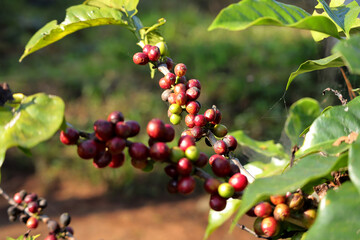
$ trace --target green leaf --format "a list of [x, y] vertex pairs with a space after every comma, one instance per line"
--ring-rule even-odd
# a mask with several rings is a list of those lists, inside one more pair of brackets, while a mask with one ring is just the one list
[[317, 0], [322, 4], [323, 8], [327, 14], [342, 30], [348, 36], [349, 33], [352, 27], [356, 24], [356, 20], [360, 12], [360, 8], [356, 1], [353, 1], [347, 5], [340, 5], [336, 7], [329, 7], [329, 5], [323, 0]]
[[124, 20], [121, 12], [115, 9], [109, 8], [100, 8], [84, 5], [77, 5], [71, 7], [67, 9], [65, 19], [62, 23], [58, 24], [56, 20], [50, 22], [43, 27], [35, 33], [27, 44], [24, 52], [19, 61], [21, 62], [26, 56], [57, 41], [72, 33], [85, 28], [98, 26], [103, 25], [111, 25], [109, 24], [126, 26], [129, 24]]
[[345, 64], [342, 59], [340, 54], [334, 54], [324, 58], [316, 60], [308, 60], [300, 65], [298, 69], [290, 75], [290, 76], [287, 83], [286, 90], [288, 89], [294, 78], [301, 74], [317, 70], [320, 70], [333, 67], [341, 67], [345, 65]]
[[292, 145], [301, 145], [303, 140], [300, 138], [300, 134], [308, 127], [309, 127], [314, 120], [320, 115], [320, 107], [319, 102], [315, 100], [310, 98], [302, 98], [291, 106], [289, 111], [289, 115], [285, 123], [285, 131], [288, 137], [290, 138]]
[[[236, 223], [240, 218], [244, 214], [257, 203], [268, 198], [271, 195], [282, 195], [289, 191], [294, 191], [313, 181], [315, 181], [326, 176], [337, 166], [338, 162], [347, 160], [343, 156], [339, 157], [326, 157], [319, 155], [310, 155], [298, 161], [298, 163], [281, 175], [257, 179], [245, 189], [242, 199], [242, 203], [238, 213], [237, 214], [234, 221]], [[234, 227], [233, 223], [232, 227]]]
[[355, 186], [349, 181], [340, 186], [338, 190], [332, 190], [328, 191], [326, 196], [320, 203], [316, 220], [312, 227], [309, 230], [306, 235], [305, 240], [328, 240], [351, 239], [359, 239], [360, 220], [360, 196]]
[[139, 0], [87, 0], [83, 3], [85, 4], [101, 8], [106, 7], [117, 9], [122, 11], [126, 13], [127, 12], [132, 12], [132, 15], [135, 15], [137, 12], [137, 6], [139, 2]]
[[318, 118], [314, 121], [305, 137], [304, 143], [295, 156], [302, 156], [312, 152], [324, 152], [328, 154], [336, 154], [344, 151], [350, 147], [350, 144], [342, 143], [338, 146], [333, 145], [335, 141], [344, 136], [348, 136], [350, 133], [355, 132], [360, 133], [360, 97], [357, 97], [344, 106], [335, 106], [321, 114]]
[[241, 200], [235, 199], [231, 199], [231, 198], [227, 200], [227, 204], [225, 209], [221, 211], [218, 211], [210, 210], [208, 220], [208, 224], [205, 233], [204, 239], [206, 239], [219, 227], [231, 217], [240, 206], [241, 202]]
[[11, 147], [18, 146], [24, 149], [33, 147], [39, 143], [48, 139], [56, 133], [63, 121], [64, 113], [64, 104], [61, 98], [55, 96], [39, 93], [24, 98], [18, 108], [13, 110], [8, 107], [0, 107], [0, 168], [4, 160], [6, 150]]
[[321, 32], [339, 38], [339, 34], [336, 26], [328, 17], [322, 16], [312, 16], [304, 10], [298, 7], [281, 3], [274, 0], [244, 0], [238, 3], [233, 4], [222, 10], [218, 15], [209, 28], [210, 31], [217, 28], [221, 28], [234, 31], [241, 30], [257, 25], [266, 25], [290, 27], [293, 28], [311, 30]]
[[360, 74], [360, 57], [359, 59], [360, 53], [360, 34], [358, 34], [346, 40], [343, 40], [337, 43], [331, 51], [335, 54], [340, 54], [347, 67], [348, 67], [351, 73], [356, 74]]
[[349, 151], [349, 164], [348, 169], [350, 178], [353, 183], [357, 189], [360, 194], [360, 162], [359, 158], [360, 154], [360, 137], [358, 137], [356, 141], [353, 143], [352, 144]]
[[289, 157], [285, 152], [282, 145], [280, 144], [275, 144], [273, 140], [265, 141], [258, 141], [254, 140], [249, 137], [241, 130], [230, 133], [236, 138], [236, 139], [238, 143], [242, 146], [248, 147], [254, 151], [259, 153], [268, 157], [277, 157], [283, 159], [288, 159]]
[[289, 165], [289, 159], [278, 159], [274, 157], [272, 157], [270, 162], [269, 163], [265, 163], [260, 161], [254, 161], [249, 163], [244, 166], [254, 177], [258, 178], [271, 176], [281, 174], [285, 168]]
[[[36, 240], [39, 236], [40, 238], [40, 234], [33, 236], [29, 236], [25, 238], [25, 240]], [[19, 236], [19, 237], [15, 239], [10, 237], [7, 237], [6, 240], [24, 240], [24, 236], [25, 235], [23, 235]]]

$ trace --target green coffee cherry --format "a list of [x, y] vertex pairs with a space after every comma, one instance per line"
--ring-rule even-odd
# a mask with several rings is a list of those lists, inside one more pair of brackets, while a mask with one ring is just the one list
[[179, 114], [177, 115], [181, 114], [182, 110], [181, 106], [178, 104], [171, 104], [169, 107], [169, 111], [173, 114]]
[[227, 135], [228, 131], [226, 126], [222, 124], [216, 124], [214, 127], [213, 132], [215, 136], [221, 138]]
[[151, 172], [153, 170], [154, 166], [154, 161], [147, 161], [147, 163], [146, 167], [142, 169], [142, 171], [147, 172]]
[[223, 183], [219, 185], [218, 190], [219, 195], [224, 198], [228, 198], [232, 197], [235, 191], [233, 187], [233, 186], [228, 183]]
[[181, 158], [185, 157], [185, 155], [181, 148], [176, 146], [175, 146], [171, 148], [171, 152], [170, 157], [171, 161], [177, 163]]
[[187, 158], [192, 161], [197, 161], [198, 157], [199, 159], [200, 153], [197, 147], [195, 146], [191, 146], [189, 147], [185, 150], [185, 154], [186, 158]]
[[167, 56], [168, 54], [168, 48], [166, 43], [162, 41], [160, 42], [159, 42], [154, 46], [157, 46], [159, 49], [162, 57], [163, 56]]
[[177, 125], [181, 122], [182, 118], [181, 115], [176, 114], [172, 114], [170, 117], [170, 121], [173, 125]]

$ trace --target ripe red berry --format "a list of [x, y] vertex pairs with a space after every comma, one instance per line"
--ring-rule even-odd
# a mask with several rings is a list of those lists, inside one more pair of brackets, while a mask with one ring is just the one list
[[149, 61], [149, 56], [142, 52], [138, 52], [133, 55], [133, 62], [138, 65], [146, 65]]
[[122, 138], [126, 138], [130, 136], [131, 130], [129, 125], [128, 125], [124, 122], [117, 122], [115, 126], [115, 132], [118, 137]]
[[145, 159], [136, 159], [132, 158], [131, 161], [131, 163], [134, 168], [141, 169], [141, 170], [146, 168], [147, 166], [148, 161]]
[[212, 166], [212, 170], [216, 176], [223, 177], [227, 176], [230, 172], [231, 170], [229, 161], [225, 159], [225, 160], [220, 158], [216, 158], [212, 163], [211, 168]]
[[178, 161], [177, 166], [177, 172], [182, 175], [188, 175], [192, 172], [193, 166], [192, 168], [192, 164], [190, 160], [186, 158], [182, 158]]
[[152, 145], [150, 149], [150, 156], [153, 160], [158, 161], [164, 161], [168, 159], [169, 159], [170, 155], [170, 150], [168, 146], [165, 143], [161, 142], [157, 142]]
[[221, 155], [225, 154], [228, 150], [226, 145], [224, 141], [220, 140], [219, 139], [216, 143], [215, 141], [214, 147], [213, 145], [214, 152]]
[[187, 103], [186, 106], [186, 111], [190, 114], [196, 115], [199, 112], [200, 108], [200, 104], [196, 101], [191, 101]]
[[170, 82], [166, 80], [167, 79], [163, 77], [163, 79], [162, 77], [159, 81], [159, 84], [160, 88], [165, 89], [169, 89], [171, 88], [171, 84]]
[[235, 191], [243, 191], [246, 187], [248, 185], [248, 181], [245, 175], [241, 174], [242, 173], [237, 173], [230, 178], [228, 182], [234, 187]]
[[194, 120], [194, 124], [197, 126], [202, 127], [206, 125], [207, 123], [206, 119], [205, 119], [204, 115], [200, 114], [199, 114], [195, 116]]
[[187, 83], [186, 85], [187, 89], [194, 87], [199, 88], [197, 89], [201, 90], [201, 85], [199, 80], [195, 79], [190, 79]]
[[186, 82], [186, 76], [181, 76], [183, 77], [179, 77], [177, 82], [180, 83], [186, 84], [187, 80]]
[[27, 220], [26, 225], [29, 229], [36, 229], [38, 225], [38, 221], [35, 217], [31, 217]]
[[95, 132], [95, 136], [100, 140], [102, 141], [106, 141], [112, 138], [114, 134], [114, 131], [112, 123], [108, 121], [104, 120], [96, 120], [93, 127]]
[[153, 119], [148, 123], [147, 128], [147, 132], [150, 137], [157, 140], [160, 140], [164, 138], [166, 129], [164, 123], [159, 119]]
[[218, 188], [221, 183], [218, 179], [214, 178], [209, 178], [205, 180], [204, 184], [204, 188], [208, 193], [213, 194], [218, 192]]
[[174, 85], [176, 80], [176, 75], [172, 73], [168, 72], [170, 73], [167, 73], [164, 77], [166, 81], [170, 83], [170, 85]]
[[170, 93], [169, 97], [167, 98], [169, 99], [167, 99], [170, 104], [175, 104], [176, 102], [176, 94], [174, 93]]
[[84, 141], [79, 143], [77, 148], [77, 152], [79, 156], [80, 157], [84, 159], [90, 159], [95, 157], [97, 153], [97, 145], [95, 141], [93, 140], [86, 140]]
[[201, 127], [197, 126], [195, 126], [189, 131], [191, 131], [191, 135], [196, 139], [198, 140], [199, 139], [203, 136], [204, 132], [204, 131]]
[[108, 166], [112, 159], [112, 156], [110, 152], [106, 151], [101, 154], [97, 155], [93, 160], [93, 165], [97, 168], [103, 168], [107, 166]]
[[27, 204], [31, 203], [29, 202], [33, 202], [37, 201], [38, 197], [37, 194], [33, 193], [30, 193], [26, 195], [24, 199], [24, 202]]
[[204, 114], [205, 119], [209, 122], [210, 122], [214, 121], [216, 117], [216, 113], [214, 109], [207, 109]]
[[212, 165], [214, 161], [214, 160], [218, 158], [223, 160], [227, 160], [224, 156], [217, 154], [212, 155], [209, 159], [209, 163], [211, 167]]
[[228, 149], [231, 151], [235, 150], [237, 146], [237, 140], [231, 135], [226, 135], [222, 140], [224, 141]]
[[149, 148], [142, 143], [137, 143], [135, 142], [130, 145], [128, 149], [129, 153], [130, 156], [134, 159], [147, 159], [149, 156]]
[[137, 135], [140, 131], [140, 126], [138, 122], [137, 121], [129, 120], [130, 121], [125, 121], [125, 124], [130, 127], [130, 132], [129, 137], [133, 137]]
[[182, 105], [180, 106], [186, 105], [187, 99], [186, 93], [182, 92], [181, 92], [177, 94], [176, 95], [176, 99], [175, 99], [177, 104]]
[[171, 71], [174, 65], [173, 60], [171, 58], [167, 57], [166, 58], [166, 64], [169, 71]]
[[21, 192], [18, 192], [14, 194], [13, 199], [16, 203], [21, 204], [23, 199], [20, 193]]
[[112, 154], [111, 162], [110, 162], [108, 166], [112, 168], [117, 168], [121, 167], [124, 163], [125, 159], [125, 157], [124, 153], [121, 153], [117, 154]]
[[185, 194], [189, 194], [193, 192], [195, 188], [196, 184], [195, 179], [191, 176], [187, 176], [182, 178], [178, 181], [178, 184], [177, 189], [179, 193]]
[[219, 124], [222, 118], [222, 115], [219, 109], [216, 109], [215, 113], [216, 111], [216, 114], [215, 119], [211, 122], [214, 124]]
[[50, 234], [43, 240], [57, 240], [56, 236], [54, 235], [56, 234]]
[[206, 154], [201, 152], [198, 159], [194, 162], [194, 165], [201, 168], [205, 166], [206, 166], [206, 165], [208, 162], [208, 158]]
[[272, 195], [274, 196], [270, 196], [270, 201], [275, 205], [282, 204], [280, 203], [285, 203], [286, 201], [286, 197], [283, 195]]
[[68, 128], [64, 131], [61, 131], [60, 134], [60, 140], [63, 144], [70, 145], [76, 144], [79, 138], [79, 133], [76, 129], [72, 128]]
[[254, 212], [256, 216], [264, 218], [265, 217], [269, 217], [272, 213], [273, 210], [271, 204], [267, 202], [262, 202], [258, 204], [257, 204], [254, 209]]
[[195, 125], [195, 121], [194, 123], [195, 117], [195, 115], [191, 114], [189, 114], [185, 116], [185, 123], [189, 128], [193, 128]]
[[35, 201], [28, 203], [28, 206], [27, 207], [29, 212], [33, 213], [37, 213], [39, 208], [38, 203]]
[[188, 100], [192, 101], [198, 99], [198, 98], [200, 95], [200, 91], [199, 89], [195, 87], [192, 87], [187, 90], [186, 91], [186, 95]]
[[162, 140], [166, 142], [170, 142], [174, 139], [175, 135], [175, 131], [173, 127], [171, 127], [173, 126], [169, 124], [165, 124], [165, 134], [163, 139]]
[[106, 142], [106, 146], [111, 153], [114, 154], [120, 154], [124, 149], [126, 145], [126, 141], [122, 138], [118, 137], [114, 137]]
[[225, 209], [227, 203], [226, 199], [220, 196], [216, 193], [211, 195], [209, 204], [211, 208], [212, 209], [216, 211], [223, 211], [221, 210]]
[[178, 144], [179, 148], [185, 152], [187, 148], [191, 146], [195, 146], [195, 138], [187, 135], [187, 136], [180, 137]]
[[177, 76], [180, 77], [184, 76], [186, 74], [187, 68], [185, 64], [181, 63], [180, 63], [176, 65], [174, 71]]
[[118, 123], [116, 122], [124, 121], [124, 117], [122, 113], [118, 111], [114, 111], [112, 112], [108, 115], [107, 120], [108, 121], [114, 124]]
[[272, 237], [278, 234], [280, 230], [280, 224], [276, 221], [274, 217], [267, 217], [263, 219], [261, 224], [261, 228], [264, 233], [264, 235], [268, 237]]
[[152, 46], [149, 51], [148, 53], [148, 57], [150, 61], [156, 61], [160, 58], [161, 54], [160, 49], [156, 46]]
[[147, 56], [149, 52], [152, 46], [152, 45], [147, 44], [147, 45], [144, 46], [142, 50], [143, 52], [143, 54], [144, 52]]
[[185, 84], [181, 83], [179, 83], [175, 85], [174, 88], [174, 93], [177, 94], [183, 92], [181, 93], [186, 93], [186, 88]]
[[168, 183], [167, 188], [168, 192], [173, 194], [178, 192], [178, 181], [175, 179], [170, 179]]
[[173, 178], [177, 177], [178, 175], [177, 169], [177, 165], [170, 164], [168, 165], [164, 168], [165, 173], [169, 176]]

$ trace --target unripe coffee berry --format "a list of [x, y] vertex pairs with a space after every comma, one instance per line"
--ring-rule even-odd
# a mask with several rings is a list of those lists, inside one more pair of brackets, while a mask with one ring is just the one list
[[146, 65], [149, 61], [149, 56], [142, 52], [138, 52], [133, 55], [133, 62], [138, 65]]
[[185, 157], [184, 151], [179, 147], [175, 146], [171, 148], [170, 158], [172, 162], [177, 163], [181, 158]]
[[219, 185], [218, 189], [218, 193], [220, 196], [224, 198], [228, 198], [232, 197], [235, 191], [233, 186], [228, 183], [223, 183]]
[[228, 132], [228, 130], [226, 126], [222, 124], [216, 124], [214, 127], [213, 132], [216, 137], [221, 138], [225, 136], [226, 136], [226, 135]]
[[302, 194], [298, 193], [293, 193], [286, 199], [286, 203], [290, 208], [295, 210], [299, 210], [303, 207], [304, 203], [304, 198]]
[[60, 216], [60, 217], [59, 221], [62, 226], [65, 227], [69, 225], [71, 221], [71, 218], [69, 214], [67, 213], [62, 213]]
[[305, 211], [304, 210], [303, 216], [304, 222], [306, 226], [307, 227], [309, 228], [314, 222], [316, 218], [317, 213], [315, 209], [309, 209]]
[[169, 107], [169, 111], [173, 114], [180, 114], [182, 111], [182, 109], [180, 105], [178, 104], [171, 104]]
[[162, 56], [167, 55], [168, 49], [168, 48], [165, 42], [162, 41], [155, 44], [156, 47], [157, 45], [158, 49], [159, 47], [160, 53]]
[[146, 168], [147, 166], [147, 161], [148, 163], [147, 159], [136, 159], [132, 158], [131, 160], [131, 164], [133, 167], [141, 170]]
[[176, 114], [172, 114], [170, 117], [170, 121], [173, 125], [177, 125], [181, 123], [182, 118], [181, 115]]
[[255, 233], [260, 236], [265, 234], [263, 233], [265, 232], [263, 232], [261, 227], [263, 218], [257, 217], [254, 222], [253, 227]]
[[286, 197], [283, 195], [272, 195], [271, 197], [270, 195], [270, 200], [272, 204], [277, 205], [283, 203], [287, 202], [286, 201]]
[[176, 65], [174, 71], [177, 76], [180, 77], [184, 76], [186, 74], [187, 68], [185, 64], [181, 63], [180, 63]]
[[273, 212], [274, 218], [278, 221], [283, 221], [288, 217], [290, 216], [290, 210], [289, 206], [283, 203], [281, 203], [276, 205], [274, 210]]
[[185, 150], [185, 154], [186, 158], [187, 158], [192, 161], [196, 161], [199, 158], [200, 154], [200, 153], [197, 147], [195, 146], [190, 146]]

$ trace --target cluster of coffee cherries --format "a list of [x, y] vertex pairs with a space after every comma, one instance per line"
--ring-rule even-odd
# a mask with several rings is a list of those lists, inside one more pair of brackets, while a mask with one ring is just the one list
[[173, 62], [171, 58], [167, 57], [166, 58], [167, 51], [167, 47], [165, 43], [166, 42], [160, 42], [155, 45], [152, 45], [148, 44], [143, 47], [142, 52], [138, 52], [133, 55], [133, 62], [136, 64], [141, 65], [145, 65], [149, 63], [151, 63], [156, 66], [157, 66], [163, 63], [166, 64], [169, 70], [173, 68]]
[[292, 236], [294, 232], [290, 233], [286, 232], [286, 228], [280, 226], [285, 224], [289, 224], [293, 223], [304, 228], [304, 231], [312, 225], [315, 220], [317, 204], [312, 198], [305, 198], [304, 194], [301, 191], [292, 193], [289, 192], [285, 195], [278, 195], [270, 196], [270, 200], [266, 201], [260, 202], [247, 213], [250, 216], [257, 217], [254, 223], [254, 229], [255, 233], [261, 236], [272, 237], [284, 235], [287, 236]]
[[49, 230], [49, 233], [45, 240], [49, 240], [64, 239], [68, 236], [72, 236], [74, 233], [73, 229], [69, 226], [71, 219], [68, 213], [64, 213], [61, 215], [59, 220], [60, 224], [57, 221], [49, 219], [47, 216], [43, 215], [43, 211], [47, 205], [47, 200], [43, 198], [39, 198], [37, 194], [33, 193], [28, 193], [24, 190], [22, 190], [16, 193], [15, 193], [12, 199], [14, 203], [7, 210], [10, 221], [15, 221], [18, 219], [22, 222], [26, 224], [29, 229], [36, 229], [38, 226], [41, 220], [46, 223]]
[[95, 121], [93, 126], [94, 132], [90, 134], [80, 132], [73, 128], [68, 128], [60, 133], [60, 138], [61, 142], [67, 145], [77, 145], [77, 154], [83, 159], [93, 159], [93, 165], [98, 168], [103, 168], [107, 166], [114, 168], [122, 166], [125, 160], [125, 156], [123, 152], [125, 148], [131, 144], [127, 139], [135, 136], [139, 133], [140, 129], [138, 122], [130, 120], [128, 121], [124, 121], [124, 117], [122, 113], [118, 111], [114, 111], [108, 115], [107, 120], [102, 119]]

